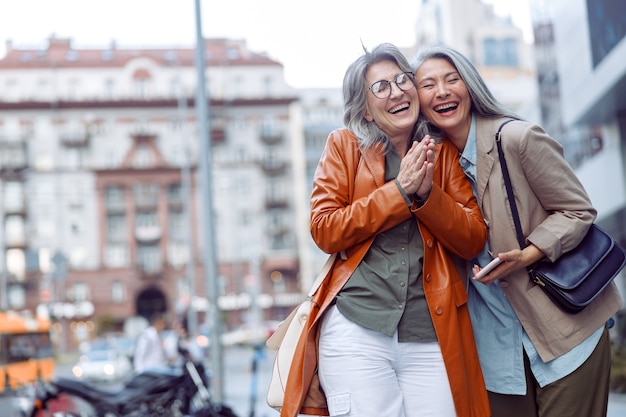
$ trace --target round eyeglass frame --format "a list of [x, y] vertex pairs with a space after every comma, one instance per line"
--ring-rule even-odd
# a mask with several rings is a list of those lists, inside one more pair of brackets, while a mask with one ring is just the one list
[[[397, 86], [399, 90], [403, 91], [408, 91], [415, 87], [414, 77], [413, 73], [409, 72], [402, 72], [395, 75], [392, 80], [379, 80], [371, 84], [368, 89], [376, 98], [381, 99], [385, 99], [391, 96], [392, 89], [392, 82]], [[386, 95], [380, 96], [380, 92], [374, 92], [374, 86], [381, 83], [385, 83], [385, 82], [389, 84], [389, 88]], [[409, 84], [409, 88], [403, 88], [398, 82], [398, 78], [402, 76], [408, 76]]]

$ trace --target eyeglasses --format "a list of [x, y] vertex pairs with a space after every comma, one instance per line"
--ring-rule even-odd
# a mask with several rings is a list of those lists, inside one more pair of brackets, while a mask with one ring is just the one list
[[391, 82], [395, 83], [398, 88], [402, 91], [407, 91], [415, 87], [413, 74], [410, 72], [403, 72], [396, 75], [392, 81], [384, 80], [380, 80], [372, 84], [369, 89], [373, 94], [376, 97], [380, 99], [385, 99], [391, 96], [392, 89]]

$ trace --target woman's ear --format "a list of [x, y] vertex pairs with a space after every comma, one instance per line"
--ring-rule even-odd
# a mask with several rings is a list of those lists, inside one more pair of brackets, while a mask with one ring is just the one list
[[369, 122], [372, 122], [374, 120], [367, 109], [365, 109], [363, 113], [363, 117]]

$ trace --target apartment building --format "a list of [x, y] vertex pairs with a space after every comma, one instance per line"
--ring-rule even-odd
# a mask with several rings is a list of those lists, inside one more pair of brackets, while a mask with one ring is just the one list
[[[531, 0], [533, 24], [537, 39], [542, 40], [536, 47], [542, 51], [545, 61], [553, 63], [541, 75], [545, 86], [541, 96], [548, 95], [550, 105], [544, 113], [545, 123], [562, 126], [560, 140], [564, 147], [568, 159], [587, 190], [598, 213], [597, 222], [614, 236], [622, 245], [626, 245], [626, 162], [626, 59], [626, 25], [623, 18], [626, 14], [626, 3], [604, 0]], [[622, 294], [626, 294], [626, 275], [624, 271], [617, 279]]]
[[481, 0], [423, 0], [415, 28], [416, 37], [414, 46], [404, 51], [410, 61], [420, 46], [441, 43], [454, 48], [469, 58], [477, 68], [496, 97], [505, 105], [529, 120], [539, 121], [541, 116], [537, 105], [538, 93], [535, 68], [534, 52], [531, 43], [524, 39], [523, 30], [515, 25], [509, 17], [503, 17], [496, 14], [493, 5], [486, 4]]
[[[6, 297], [3, 308], [48, 309], [58, 320], [69, 344], [103, 327], [121, 327], [127, 319], [161, 310], [182, 314], [191, 304], [201, 313], [207, 306], [206, 280], [218, 279], [220, 291], [220, 306], [227, 328], [249, 321], [249, 306], [256, 300], [262, 307], [262, 319], [282, 318], [300, 299], [298, 250], [295, 226], [295, 193], [292, 136], [302, 129], [293, 113], [298, 111], [296, 92], [285, 83], [282, 64], [265, 55], [250, 51], [243, 40], [205, 39], [206, 73], [212, 160], [212, 210], [202, 207], [198, 123], [194, 105], [197, 80], [193, 48], [124, 49], [114, 44], [100, 49], [74, 47], [72, 40], [51, 37], [43, 48], [20, 48], [8, 43], [6, 55], [0, 61], [0, 241], [0, 265]], [[219, 277], [206, 277], [203, 267], [203, 228], [207, 212], [213, 212]]]

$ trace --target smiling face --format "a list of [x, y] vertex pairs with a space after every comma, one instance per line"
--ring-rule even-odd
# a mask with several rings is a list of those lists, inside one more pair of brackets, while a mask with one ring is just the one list
[[441, 58], [431, 58], [422, 63], [415, 73], [420, 105], [423, 115], [435, 125], [444, 130], [458, 148], [461, 143], [464, 147], [471, 124], [471, 98], [465, 83], [455, 68], [448, 60]]
[[406, 91], [401, 90], [392, 80], [397, 80], [397, 76], [403, 72], [393, 61], [381, 61], [370, 66], [365, 75], [365, 83], [367, 87], [380, 80], [392, 81], [389, 86], [391, 90], [389, 97], [381, 99], [376, 97], [371, 91], [367, 91], [366, 109], [363, 116], [370, 122], [375, 122], [379, 128], [385, 132], [396, 146], [403, 143], [408, 144], [407, 140], [419, 116], [419, 102], [417, 96], [417, 89], [403, 85]]

